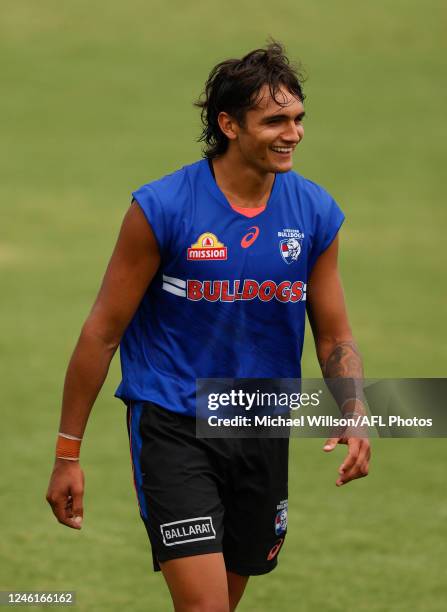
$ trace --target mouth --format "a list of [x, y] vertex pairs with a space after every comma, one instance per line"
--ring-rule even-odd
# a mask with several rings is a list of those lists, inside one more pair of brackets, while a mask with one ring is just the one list
[[295, 147], [288, 146], [290, 147], [280, 146], [271, 146], [270, 149], [271, 150], [279, 155], [284, 157], [288, 157], [293, 151]]

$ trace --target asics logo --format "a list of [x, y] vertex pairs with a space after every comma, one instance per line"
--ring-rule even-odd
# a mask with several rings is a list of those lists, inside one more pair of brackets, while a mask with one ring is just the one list
[[259, 234], [259, 229], [257, 226], [253, 226], [251, 227], [250, 227], [247, 233], [241, 240], [241, 244], [242, 248], [247, 248], [251, 246], [255, 241], [257, 238]]

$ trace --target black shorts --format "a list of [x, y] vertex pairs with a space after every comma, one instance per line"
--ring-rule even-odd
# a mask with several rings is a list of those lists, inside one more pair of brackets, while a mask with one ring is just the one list
[[188, 556], [222, 551], [227, 570], [243, 575], [257, 575], [269, 572], [277, 565], [277, 558], [287, 532], [288, 478], [288, 438], [196, 439], [195, 418], [170, 411], [148, 402], [130, 402], [127, 411], [127, 421], [135, 486], [141, 517], [145, 525], [152, 548], [154, 571], [160, 570], [158, 562]]

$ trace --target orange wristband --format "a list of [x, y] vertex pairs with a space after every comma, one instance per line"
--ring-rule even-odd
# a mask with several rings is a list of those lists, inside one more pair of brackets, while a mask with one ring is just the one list
[[79, 458], [82, 439], [67, 434], [59, 433], [58, 436], [56, 448], [56, 458], [74, 461], [78, 460]]

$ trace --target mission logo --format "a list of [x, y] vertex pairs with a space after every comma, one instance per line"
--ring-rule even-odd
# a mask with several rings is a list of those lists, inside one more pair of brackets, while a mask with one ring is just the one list
[[219, 241], [215, 234], [209, 232], [205, 232], [200, 235], [197, 242], [193, 243], [187, 251], [187, 258], [189, 261], [220, 260], [227, 260], [227, 247]]

